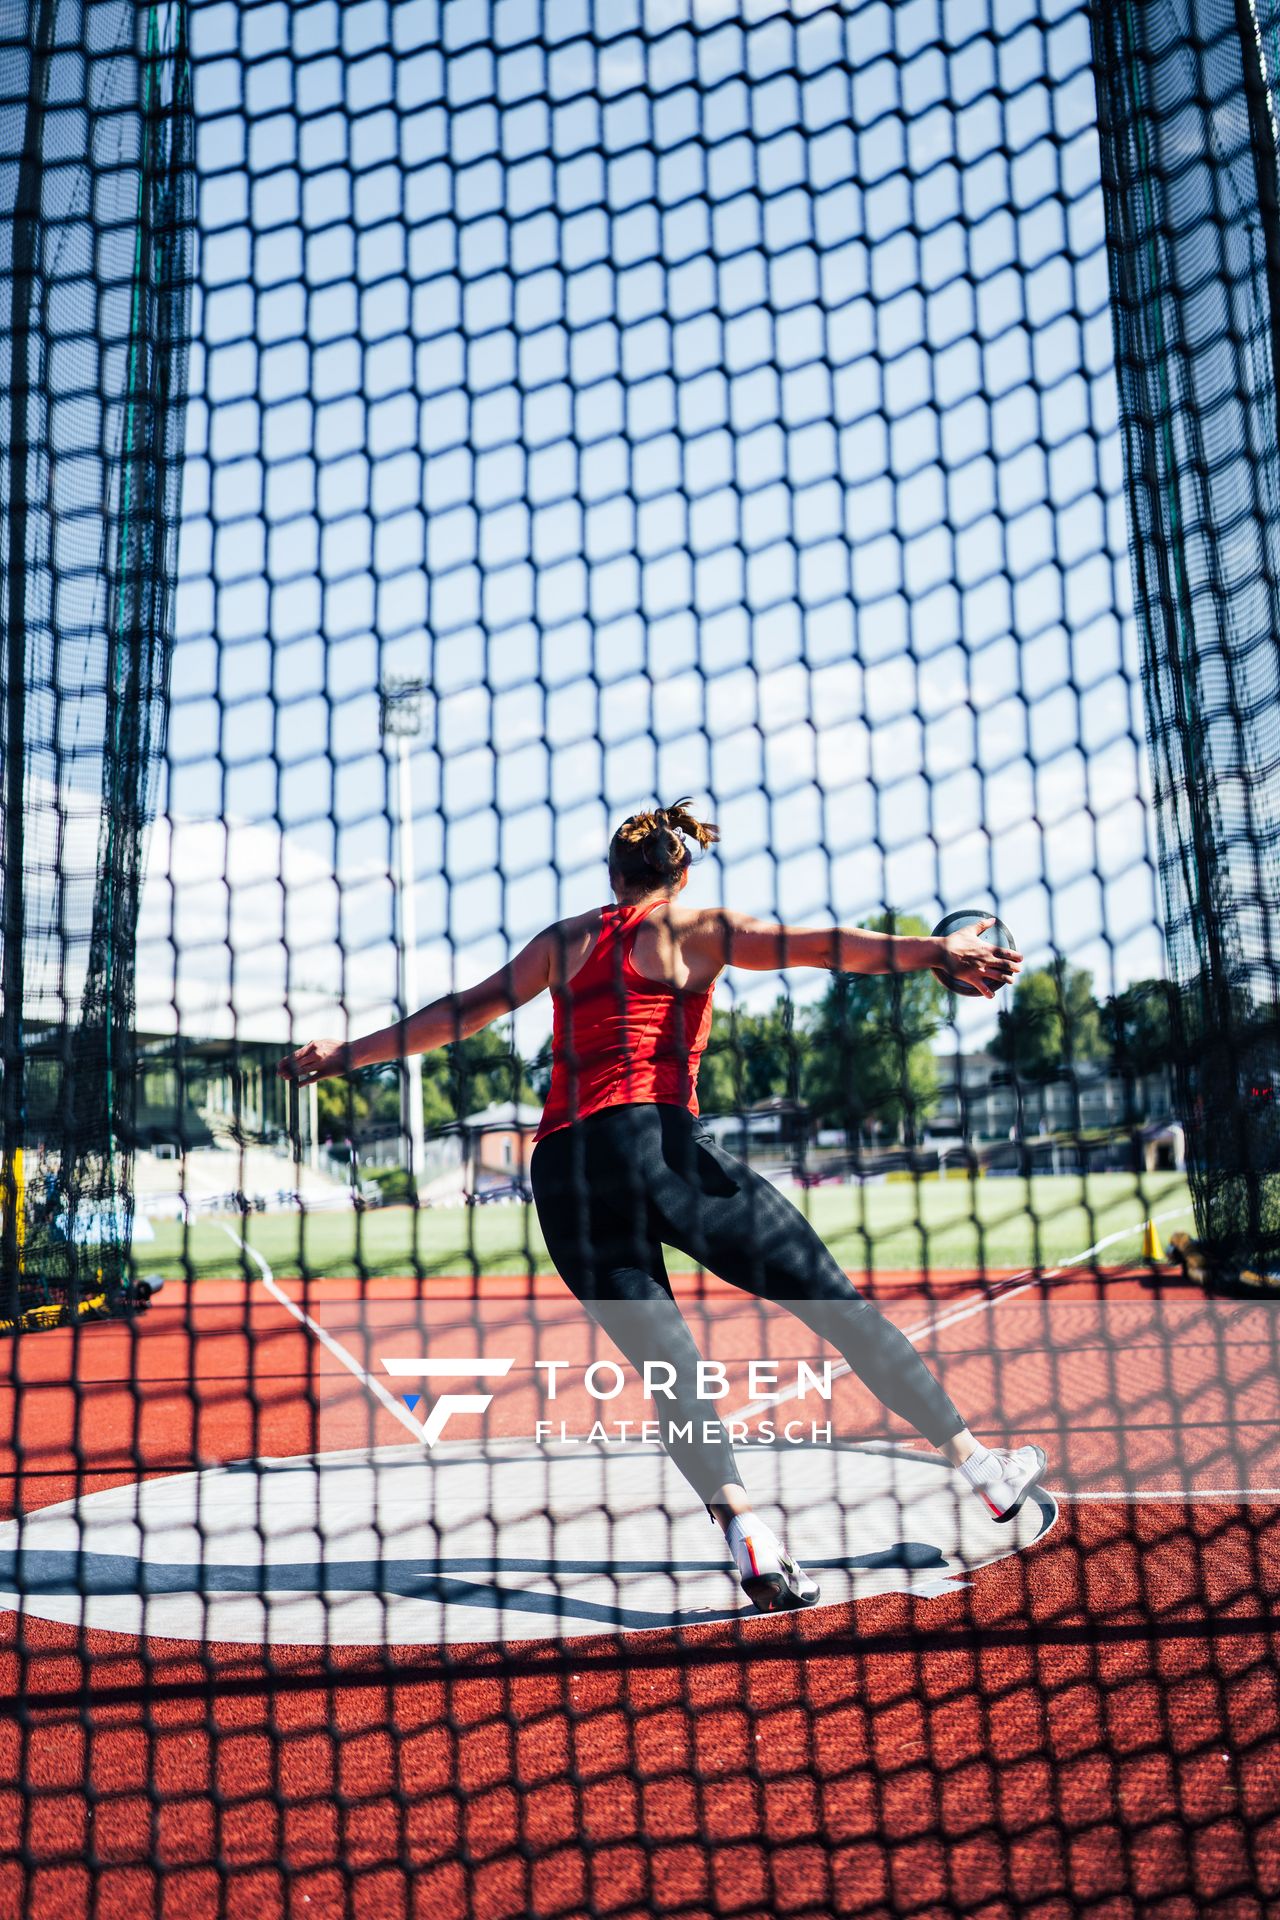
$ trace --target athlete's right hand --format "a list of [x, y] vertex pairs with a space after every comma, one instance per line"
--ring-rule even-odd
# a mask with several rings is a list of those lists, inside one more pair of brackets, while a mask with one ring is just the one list
[[989, 945], [978, 937], [997, 923], [993, 916], [946, 938], [941, 942], [946, 958], [939, 972], [965, 983], [983, 997], [989, 998], [1016, 978], [1022, 964], [1022, 954], [1018, 951]]
[[346, 1044], [336, 1039], [320, 1039], [311, 1041], [279, 1061], [276, 1071], [279, 1077], [304, 1086], [326, 1078], [341, 1076], [349, 1070], [349, 1050]]

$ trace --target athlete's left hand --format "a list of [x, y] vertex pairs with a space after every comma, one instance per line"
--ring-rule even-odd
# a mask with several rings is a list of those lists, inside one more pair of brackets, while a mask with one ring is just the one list
[[983, 997], [992, 998], [995, 993], [1015, 979], [1021, 967], [1023, 957], [1019, 951], [989, 945], [978, 936], [997, 923], [993, 917], [945, 938], [942, 943], [946, 956], [942, 971], [968, 985]]
[[326, 1078], [341, 1076], [349, 1070], [349, 1050], [344, 1042], [327, 1038], [308, 1042], [296, 1051], [280, 1060], [276, 1070], [279, 1077], [304, 1086]]

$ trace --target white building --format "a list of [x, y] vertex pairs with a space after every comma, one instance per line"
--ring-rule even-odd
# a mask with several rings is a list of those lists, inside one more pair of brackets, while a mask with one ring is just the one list
[[1016, 1084], [1008, 1066], [994, 1054], [985, 1050], [938, 1057], [939, 1098], [927, 1126], [931, 1138], [984, 1141], [1007, 1139], [1016, 1134], [1028, 1140], [1040, 1135], [1151, 1126], [1169, 1122], [1175, 1107], [1172, 1073], [1167, 1069], [1129, 1083], [1103, 1066], [1088, 1064], [1060, 1070], [1058, 1076], [1044, 1084], [1023, 1079]]

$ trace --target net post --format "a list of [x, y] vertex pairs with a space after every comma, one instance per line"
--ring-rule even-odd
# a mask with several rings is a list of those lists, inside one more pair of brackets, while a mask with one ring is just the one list
[[9, 449], [7, 456], [8, 499], [5, 568], [3, 672], [5, 768], [3, 811], [3, 955], [0, 968], [3, 1125], [0, 1129], [0, 1182], [5, 1197], [0, 1232], [0, 1264], [3, 1268], [4, 1316], [19, 1321], [21, 1309], [24, 1228], [22, 1163], [26, 1125], [24, 1020], [26, 915], [25, 876], [26, 680], [29, 495], [33, 449], [31, 437], [31, 351], [39, 300], [38, 238], [41, 214], [43, 126], [55, 13], [54, 0], [39, 0], [13, 226], [13, 302]]

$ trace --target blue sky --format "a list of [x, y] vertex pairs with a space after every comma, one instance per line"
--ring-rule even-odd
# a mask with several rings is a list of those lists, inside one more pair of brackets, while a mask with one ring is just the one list
[[186, 1025], [280, 1031], [286, 993], [302, 1033], [329, 1024], [338, 998], [356, 1025], [384, 1015], [393, 987], [390, 815], [375, 688], [386, 674], [422, 676], [434, 692], [414, 760], [417, 923], [425, 988], [473, 978], [555, 916], [599, 901], [610, 827], [649, 798], [691, 792], [716, 814], [725, 837], [692, 881], [701, 898], [805, 922], [994, 902], [1034, 959], [1056, 946], [1111, 984], [1159, 968], [1097, 150], [1084, 7], [988, 0], [793, 7], [686, 0], [402, 0], [287, 7], [273, 2], [193, 8], [201, 241], [165, 813], [154, 838], [144, 926], [142, 1012], [171, 1001]]

